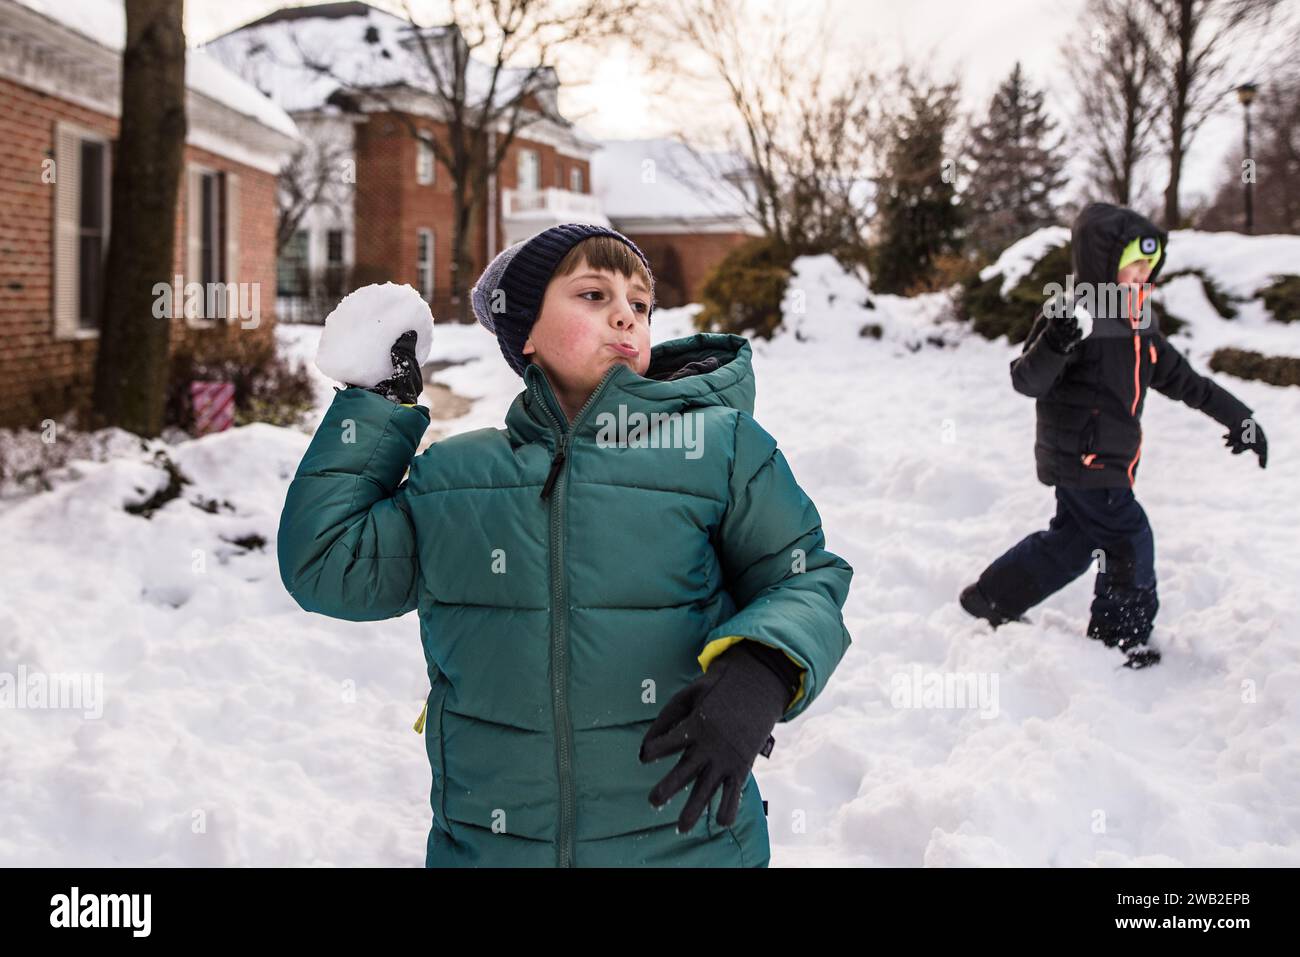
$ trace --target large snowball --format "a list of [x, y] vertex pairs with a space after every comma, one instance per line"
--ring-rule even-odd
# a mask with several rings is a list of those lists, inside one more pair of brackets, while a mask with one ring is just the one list
[[428, 305], [416, 290], [405, 284], [384, 283], [364, 286], [347, 295], [327, 317], [314, 362], [322, 373], [338, 382], [370, 388], [393, 374], [391, 348], [402, 333], [412, 329], [417, 332], [416, 359], [423, 366], [431, 349], [433, 319]]

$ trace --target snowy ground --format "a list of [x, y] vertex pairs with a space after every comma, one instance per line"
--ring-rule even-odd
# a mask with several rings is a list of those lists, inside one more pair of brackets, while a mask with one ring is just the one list
[[[757, 419], [776, 436], [824, 519], [828, 544], [857, 570], [845, 614], [854, 643], [822, 696], [798, 722], [778, 727], [776, 751], [755, 768], [769, 811], [774, 865], [1300, 865], [1300, 548], [1300, 390], [1220, 379], [1254, 408], [1271, 441], [1269, 468], [1226, 452], [1216, 422], [1156, 394], [1148, 400], [1138, 491], [1154, 525], [1162, 605], [1155, 635], [1165, 662], [1140, 673], [1119, 668], [1120, 655], [1083, 638], [1092, 577], [1086, 576], [1030, 613], [1034, 623], [991, 630], [965, 616], [954, 599], [990, 558], [1050, 517], [1053, 493], [1033, 478], [1033, 403], [1011, 391], [1006, 366], [1016, 350], [929, 323], [944, 312], [942, 298], [873, 297], [821, 258], [803, 260], [786, 305], [791, 334], [756, 345]], [[286, 485], [309, 439], [304, 432], [258, 425], [169, 447], [174, 460], [196, 483], [146, 521], [119, 508], [162, 484], [165, 474], [137, 456], [81, 465], [81, 476], [0, 512], [0, 537], [16, 546], [0, 594], [0, 671], [102, 674], [102, 718], [71, 709], [9, 709], [0, 724], [0, 865], [422, 865], [428, 822], [429, 773], [421, 737], [411, 730], [427, 689], [416, 618], [358, 625], [303, 613], [281, 588], [273, 540]], [[439, 380], [479, 402], [449, 432], [498, 423], [519, 384], [482, 328], [438, 325], [431, 359], [470, 360], [437, 373]], [[903, 689], [969, 673], [985, 693], [969, 706], [904, 708]], [[1230, 339], [1249, 347], [1263, 318], [1226, 326], [1206, 307], [1181, 345], [1204, 370], [1204, 347]], [[284, 349], [310, 358], [320, 327], [283, 327]], [[688, 332], [685, 311], [656, 314], [657, 340]], [[250, 533], [268, 539], [263, 550], [228, 543]], [[231, 503], [211, 514], [189, 504], [198, 497]], [[856, 335], [863, 323], [881, 324], [881, 340]], [[954, 346], [909, 348], [937, 333]], [[334, 393], [322, 377], [320, 402]]]

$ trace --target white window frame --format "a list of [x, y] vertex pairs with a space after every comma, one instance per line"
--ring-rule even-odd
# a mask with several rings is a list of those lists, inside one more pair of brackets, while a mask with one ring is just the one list
[[416, 160], [416, 181], [418, 185], [430, 185], [435, 182], [436, 172], [436, 160], [432, 144], [430, 140], [432, 136], [428, 131], [422, 131], [417, 139]]
[[[435, 285], [435, 238], [432, 228], [417, 228], [416, 263], [416, 278], [418, 290], [426, 302], [431, 302], [433, 297]], [[425, 248], [427, 252], [427, 260], [421, 258], [420, 253], [421, 240], [427, 237]]]
[[53, 208], [52, 305], [54, 339], [62, 340], [92, 339], [101, 335], [98, 327], [85, 328], [80, 325], [80, 212], [82, 191], [81, 162], [81, 143], [88, 141], [100, 144], [104, 150], [103, 181], [102, 185], [104, 253], [106, 259], [111, 232], [111, 182], [113, 154], [111, 136], [59, 120], [55, 125], [55, 192]]
[[[219, 321], [230, 321], [233, 317], [228, 307], [224, 320], [220, 317], [185, 317], [185, 286], [192, 282], [202, 282], [202, 238], [201, 234], [202, 210], [202, 180], [205, 175], [224, 173], [224, 206], [226, 214], [225, 230], [224, 273], [215, 280], [224, 284], [238, 283], [240, 258], [239, 234], [241, 215], [240, 176], [233, 172], [190, 162], [186, 167], [186, 181], [187, 185], [185, 223], [186, 249], [185, 270], [180, 302], [174, 305], [174, 313], [183, 317], [190, 328], [212, 328]], [[207, 291], [205, 287], [202, 308], [207, 307]]]
[[[525, 193], [534, 193], [540, 190], [541, 186], [540, 175], [540, 157], [537, 151], [529, 148], [521, 147], [517, 156], [516, 169], [519, 191]], [[525, 173], [527, 168], [531, 182], [526, 182]], [[527, 157], [530, 162], [525, 162]]]

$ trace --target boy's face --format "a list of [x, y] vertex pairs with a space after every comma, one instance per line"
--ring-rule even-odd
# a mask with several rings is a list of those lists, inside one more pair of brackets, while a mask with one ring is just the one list
[[650, 362], [650, 334], [648, 316], [651, 300], [649, 290], [638, 276], [626, 277], [613, 271], [591, 269], [584, 259], [572, 274], [553, 277], [547, 287], [539, 314], [521, 351], [542, 368], [564, 402], [566, 398], [589, 396], [613, 364], [622, 363], [643, 376]]
[[1154, 261], [1149, 259], [1137, 259], [1118, 271], [1118, 283], [1122, 285], [1142, 284], [1146, 282], [1154, 267]]

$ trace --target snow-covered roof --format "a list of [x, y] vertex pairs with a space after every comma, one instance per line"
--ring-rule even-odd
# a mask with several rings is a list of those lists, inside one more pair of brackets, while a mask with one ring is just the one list
[[[296, 126], [284, 110], [202, 50], [191, 48], [186, 50], [186, 84], [187, 88], [252, 119], [264, 126], [295, 139], [299, 136]], [[114, 52], [120, 52], [124, 49], [126, 32], [125, 13], [122, 0], [13, 0], [23, 6], [73, 31]]]
[[[424, 91], [438, 88], [419, 46], [416, 28], [410, 21], [358, 1], [285, 8], [228, 32], [205, 44], [204, 48], [290, 112], [325, 109], [332, 94], [342, 86], [366, 89], [405, 86]], [[449, 83], [451, 42], [465, 43], [450, 26], [419, 28], [437, 61], [441, 75]], [[478, 105], [486, 100], [493, 68], [471, 57], [466, 66], [467, 102]], [[502, 67], [493, 98], [496, 105], [511, 102], [531, 72], [528, 68]], [[534, 76], [531, 85], [539, 94], [547, 94], [558, 83], [551, 68], [544, 68], [542, 77]], [[329, 73], [311, 67], [311, 63], [324, 65]]]
[[676, 140], [659, 138], [602, 141], [602, 148], [592, 157], [592, 187], [606, 213], [615, 221], [632, 219], [699, 220], [747, 219], [746, 206], [740, 190], [744, 181], [740, 176], [745, 167], [744, 159], [734, 154], [702, 152]]

